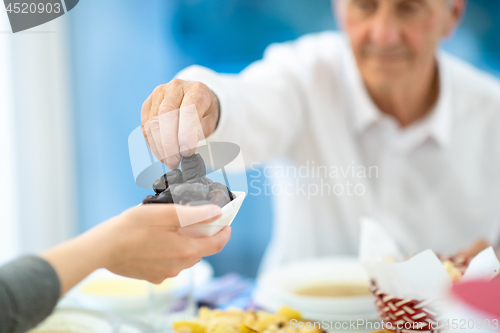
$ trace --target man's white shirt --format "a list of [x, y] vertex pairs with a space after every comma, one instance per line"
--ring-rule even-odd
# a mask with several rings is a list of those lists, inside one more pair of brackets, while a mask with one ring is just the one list
[[[219, 97], [221, 108], [221, 117], [217, 129], [209, 140], [234, 142], [240, 146], [245, 163], [252, 167], [262, 164], [267, 174], [272, 173], [269, 191], [274, 193], [275, 221], [272, 238], [264, 259], [262, 269], [309, 257], [356, 254], [359, 240], [359, 221], [362, 216], [374, 217], [396, 238], [404, 250], [411, 254], [430, 248], [439, 253], [452, 254], [470, 245], [478, 238], [484, 238], [497, 245], [500, 239], [500, 84], [496, 79], [443, 52], [437, 55], [439, 72], [440, 90], [438, 100], [427, 117], [405, 128], [400, 128], [395, 119], [382, 113], [372, 101], [364, 86], [347, 40], [343, 34], [331, 32], [304, 36], [296, 41], [268, 46], [262, 60], [255, 62], [237, 75], [219, 74], [199, 66], [192, 66], [178, 73], [177, 78], [204, 82]], [[249, 178], [249, 196], [260, 193]]]

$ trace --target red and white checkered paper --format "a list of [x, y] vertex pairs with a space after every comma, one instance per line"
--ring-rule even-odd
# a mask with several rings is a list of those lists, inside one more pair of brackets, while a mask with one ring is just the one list
[[[375, 303], [381, 319], [384, 323], [391, 323], [392, 326], [384, 326], [386, 329], [393, 328], [392, 330], [399, 333], [415, 332], [426, 333], [437, 333], [442, 331], [439, 328], [440, 316], [442, 307], [439, 300], [435, 299], [428, 299], [420, 301], [409, 299], [403, 299], [392, 296], [385, 293], [379, 289], [374, 281], [372, 280], [370, 288], [375, 298]], [[447, 260], [453, 262], [456, 268], [463, 274], [467, 268], [469, 262], [466, 258], [458, 256], [453, 257], [443, 256], [438, 257], [443, 262]], [[399, 326], [404, 329], [398, 329]]]

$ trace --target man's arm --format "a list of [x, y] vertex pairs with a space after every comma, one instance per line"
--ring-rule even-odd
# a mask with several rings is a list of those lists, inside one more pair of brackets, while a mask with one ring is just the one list
[[[190, 155], [198, 142], [200, 122], [206, 139], [210, 135], [212, 140], [234, 142], [242, 148], [246, 163], [266, 160], [284, 154], [299, 135], [305, 120], [305, 111], [307, 107], [307, 77], [313, 74], [305, 69], [307, 61], [301, 58], [305, 48], [299, 42], [271, 45], [266, 52], [263, 60], [253, 63], [238, 75], [219, 74], [206, 68], [198, 66], [192, 66], [180, 72], [175, 79], [164, 85], [157, 87], [144, 103], [141, 114], [144, 135], [154, 154], [171, 169], [177, 168], [181, 155]], [[193, 105], [197, 108], [188, 108]]]

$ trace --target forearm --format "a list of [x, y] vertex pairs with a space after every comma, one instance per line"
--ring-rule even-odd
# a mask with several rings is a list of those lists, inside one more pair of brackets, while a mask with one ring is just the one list
[[109, 226], [109, 222], [105, 225], [101, 225], [71, 240], [48, 250], [40, 255], [43, 258], [49, 262], [57, 273], [61, 286], [61, 295], [63, 295], [96, 269], [104, 267], [110, 259], [112, 244], [111, 246], [111, 239], [105, 235]]

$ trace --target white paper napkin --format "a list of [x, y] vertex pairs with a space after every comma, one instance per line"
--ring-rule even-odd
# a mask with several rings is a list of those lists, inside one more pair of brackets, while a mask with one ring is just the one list
[[[374, 220], [366, 217], [361, 220], [360, 260], [370, 276], [377, 284], [380, 290], [397, 298], [421, 300], [432, 298], [442, 298], [449, 290], [452, 285], [452, 280], [436, 254], [431, 249], [418, 253], [408, 260], [402, 261], [408, 256], [403, 253], [395, 240]], [[463, 281], [473, 279], [490, 279], [497, 275], [500, 269], [500, 263], [491, 246], [473, 258], [463, 277]]]

